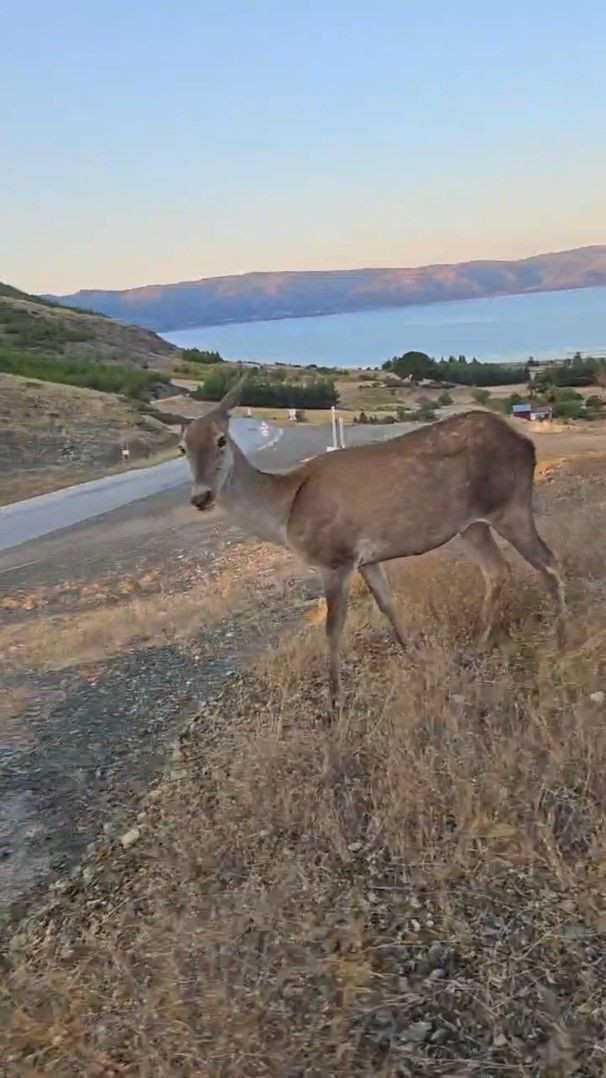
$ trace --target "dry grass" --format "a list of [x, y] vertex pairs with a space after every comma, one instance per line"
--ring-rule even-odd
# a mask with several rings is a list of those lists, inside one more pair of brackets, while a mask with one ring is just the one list
[[590, 695], [605, 689], [606, 587], [602, 537], [606, 491], [600, 472], [591, 477], [563, 476], [550, 486], [544, 529], [563, 553], [571, 602], [570, 643], [563, 653], [554, 650], [550, 609], [535, 579], [524, 572], [504, 601], [498, 644], [481, 653], [472, 640], [481, 591], [476, 572], [465, 563], [435, 556], [406, 564], [394, 574], [410, 636], [409, 655], [403, 659], [367, 600], [356, 600], [347, 637], [347, 716], [331, 730], [318, 721], [324, 710], [323, 632], [317, 627], [290, 641], [203, 711], [176, 751], [172, 770], [151, 794], [136, 843], [127, 851], [99, 842], [80, 881], [72, 881], [14, 938], [3, 991], [6, 1074], [298, 1076], [351, 1075], [603, 1075], [605, 1070], [606, 964], [606, 708]]
[[[11, 624], [0, 630], [0, 670], [7, 674], [59, 670], [107, 660], [135, 646], [142, 647], [191, 639], [198, 631], [211, 628], [227, 617], [238, 613], [253, 602], [260, 585], [259, 574], [271, 574], [273, 581], [287, 580], [293, 571], [292, 559], [282, 551], [264, 548], [250, 548], [245, 567], [237, 558], [234, 566], [225, 557], [226, 567], [190, 586], [187, 591], [163, 590], [148, 596], [140, 593], [140, 586], [157, 584], [157, 573], [146, 573], [140, 582], [135, 578], [123, 578], [118, 588], [98, 584], [82, 586], [82, 600], [96, 605], [59, 614], [39, 614], [33, 619]], [[21, 599], [5, 599], [9, 609], [36, 609], [49, 599], [45, 589]], [[129, 597], [122, 599], [115, 596], [126, 591]]]

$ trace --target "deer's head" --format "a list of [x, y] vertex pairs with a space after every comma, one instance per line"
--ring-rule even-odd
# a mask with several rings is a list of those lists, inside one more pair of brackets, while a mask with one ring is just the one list
[[232, 408], [236, 406], [241, 396], [246, 377], [245, 375], [226, 395], [218, 405], [183, 428], [179, 444], [180, 451], [186, 455], [192, 475], [193, 483], [190, 503], [202, 512], [214, 507], [221, 475], [224, 470], [226, 455], [229, 451], [228, 442], [229, 415]]

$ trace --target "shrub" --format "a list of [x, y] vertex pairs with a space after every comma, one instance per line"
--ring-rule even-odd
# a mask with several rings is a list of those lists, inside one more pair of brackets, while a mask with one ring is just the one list
[[392, 414], [387, 414], [383, 415], [373, 414], [368, 415], [363, 411], [361, 411], [358, 416], [354, 416], [353, 422], [356, 424], [387, 425], [396, 423], [396, 417]]
[[563, 400], [555, 403], [554, 408], [554, 415], [556, 418], [571, 419], [580, 419], [585, 417], [585, 410], [582, 400]]
[[604, 407], [606, 403], [605, 398], [595, 395], [591, 395], [587, 397], [585, 403], [586, 409], [598, 411]]
[[571, 400], [581, 401], [584, 397], [578, 391], [571, 387], [555, 387], [548, 395], [549, 398], [556, 402], [561, 402]]
[[472, 393], [473, 400], [479, 404], [485, 405], [489, 403], [490, 397], [490, 392], [485, 389], [475, 389]]
[[448, 391], [446, 389], [438, 396], [437, 401], [438, 405], [445, 406], [452, 405], [454, 402], [452, 397]]
[[434, 422], [437, 418], [436, 412], [430, 408], [422, 407], [406, 416], [409, 421], [420, 422]]

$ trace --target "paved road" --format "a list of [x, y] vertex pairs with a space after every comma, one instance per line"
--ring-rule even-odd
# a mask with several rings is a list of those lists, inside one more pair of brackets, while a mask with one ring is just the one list
[[[152, 467], [131, 470], [46, 494], [0, 508], [0, 551], [10, 551], [25, 544], [131, 505], [135, 514], [142, 510], [140, 504], [144, 499], [168, 493], [188, 483], [189, 475], [186, 463], [181, 457]], [[298, 461], [325, 451], [331, 440], [331, 428], [312, 425], [283, 430], [253, 420], [236, 419], [232, 433], [243, 450], [261, 466], [270, 470], [281, 470], [295, 465]], [[348, 444], [359, 444], [383, 439], [412, 428], [410, 423], [385, 426], [365, 426], [349, 429], [347, 435]]]

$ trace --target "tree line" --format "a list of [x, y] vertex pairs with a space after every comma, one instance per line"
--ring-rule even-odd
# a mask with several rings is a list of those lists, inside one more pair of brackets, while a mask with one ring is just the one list
[[[253, 372], [244, 385], [241, 402], [244, 406], [257, 407], [326, 408], [338, 403], [339, 397], [335, 384], [329, 379], [321, 377], [313, 377], [304, 383], [296, 384], [271, 378], [261, 372]], [[218, 401], [226, 394], [240, 375], [234, 367], [223, 369], [216, 369], [209, 373], [200, 386], [192, 395], [196, 400]]]
[[184, 361], [203, 365], [212, 365], [225, 362], [222, 356], [218, 351], [202, 350], [195, 347], [181, 349], [182, 357]]
[[532, 359], [519, 364], [481, 362], [475, 358], [468, 360], [464, 355], [452, 356], [436, 360], [421, 351], [411, 351], [395, 357], [383, 363], [382, 369], [415, 383], [425, 380], [478, 387], [492, 387], [530, 382], [539, 389], [542, 385], [571, 386], [584, 386], [603, 383], [606, 364], [604, 360], [592, 356], [583, 357], [580, 352], [558, 364], [541, 363]]
[[410, 351], [400, 356], [394, 357], [383, 364], [383, 369], [416, 383], [426, 380], [473, 386], [492, 386], [514, 384], [527, 381], [529, 377], [528, 364], [502, 364], [481, 362], [474, 358], [469, 362], [463, 354], [457, 358], [453, 356], [437, 361], [421, 351]]

